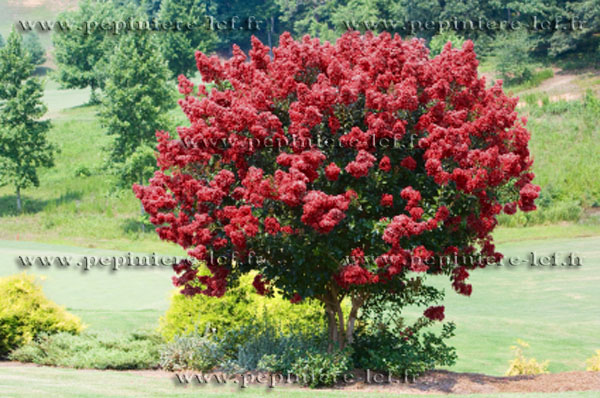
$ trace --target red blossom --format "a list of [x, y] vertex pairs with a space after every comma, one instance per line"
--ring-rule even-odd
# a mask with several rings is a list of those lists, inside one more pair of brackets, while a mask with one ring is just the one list
[[[271, 281], [296, 301], [315, 293], [319, 287], [306, 284], [337, 282], [342, 288], [355, 289], [404, 277], [411, 272], [439, 272], [410, 260], [429, 255], [482, 253], [498, 259], [491, 237], [499, 214], [534, 210], [540, 187], [533, 185], [532, 160], [528, 147], [530, 135], [516, 112], [517, 99], [506, 96], [500, 82], [488, 87], [477, 71], [478, 61], [470, 41], [460, 49], [447, 48], [431, 60], [421, 40], [402, 40], [398, 35], [348, 32], [333, 44], [307, 36], [296, 42], [288, 32], [282, 35], [278, 46], [271, 49], [253, 37], [249, 57], [236, 45], [229, 60], [196, 52], [196, 63], [204, 83], [194, 92], [194, 84], [184, 76], [178, 76], [178, 88], [184, 97], [178, 102], [189, 122], [172, 133], [157, 131], [157, 171], [147, 186], [134, 185], [133, 189], [161, 239], [176, 243], [195, 259], [206, 263], [212, 275], [200, 275], [190, 261], [176, 264], [174, 282], [184, 294], [223, 295], [229, 278], [239, 277], [234, 267], [257, 271], [262, 275], [281, 275]], [[291, 256], [304, 255], [303, 261], [285, 261], [274, 255], [274, 264], [213, 264], [208, 253], [243, 258], [249, 250], [271, 250]], [[454, 290], [462, 294], [471, 295], [466, 264], [453, 264], [449, 270]], [[340, 269], [335, 268], [343, 259], [329, 257], [347, 255], [349, 241], [362, 246], [352, 252], [355, 262]], [[371, 270], [363, 251], [363, 246], [375, 260], [377, 270]], [[258, 291], [265, 291], [260, 278], [254, 280]], [[391, 151], [389, 143], [403, 142]], [[265, 240], [276, 247], [266, 249]], [[290, 278], [292, 272], [303, 277]]]
[[424, 311], [424, 316], [431, 320], [443, 321], [445, 317], [445, 316], [444, 312], [445, 308], [444, 306], [431, 306]]

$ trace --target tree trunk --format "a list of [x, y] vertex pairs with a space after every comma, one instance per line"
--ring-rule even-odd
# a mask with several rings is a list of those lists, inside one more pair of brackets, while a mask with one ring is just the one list
[[20, 187], [17, 187], [16, 190], [16, 198], [17, 210], [19, 214], [22, 212], [22, 207], [21, 198]]
[[364, 302], [364, 298], [356, 293], [351, 299], [352, 305], [346, 321], [345, 320], [341, 303], [343, 298], [338, 294], [337, 289], [333, 288], [326, 295], [320, 298], [324, 304], [328, 321], [328, 333], [329, 341], [328, 352], [332, 352], [336, 348], [342, 350], [353, 343], [354, 332], [356, 320], [358, 315], [358, 311]]

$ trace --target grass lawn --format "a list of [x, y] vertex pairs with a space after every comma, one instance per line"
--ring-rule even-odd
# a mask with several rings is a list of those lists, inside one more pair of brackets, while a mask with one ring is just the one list
[[[206, 397], [238, 397], [249, 398], [269, 396], [275, 396], [279, 398], [313, 398], [364, 397], [366, 393], [359, 391], [323, 391], [282, 387], [268, 390], [264, 387], [250, 387], [243, 390], [231, 385], [223, 386], [203, 386], [193, 385], [188, 387], [178, 386], [173, 379], [156, 377], [151, 375], [142, 375], [129, 372], [79, 370], [43, 367], [0, 366], [0, 397], [22, 398], [41, 397], [47, 398], [138, 397], [150, 398]], [[594, 398], [599, 395], [596, 390], [586, 392], [536, 393], [527, 394], [519, 393], [452, 395], [453, 398]], [[380, 398], [388, 397], [419, 398], [441, 398], [449, 395], [403, 395], [381, 392], [368, 392], [369, 396]]]
[[[511, 357], [510, 347], [518, 337], [532, 344], [528, 354], [539, 360], [550, 360], [549, 371], [585, 370], [585, 360], [593, 355], [595, 350], [600, 348], [600, 310], [597, 304], [600, 300], [600, 237], [571, 239], [538, 240], [504, 243], [499, 248], [505, 255], [526, 258], [532, 250], [538, 256], [551, 254], [557, 251], [564, 253], [573, 252], [583, 260], [583, 265], [575, 269], [539, 269], [524, 265], [476, 270], [471, 278], [474, 287], [472, 297], [460, 296], [451, 291], [447, 280], [433, 281], [448, 291], [445, 302], [447, 319], [457, 323], [457, 335], [449, 342], [457, 348], [459, 360], [451, 370], [499, 375], [503, 374]], [[94, 330], [107, 329], [118, 331], [156, 327], [158, 317], [168, 308], [168, 298], [172, 291], [170, 267], [154, 269], [122, 269], [118, 271], [96, 268], [86, 272], [79, 268], [63, 269], [57, 267], [43, 268], [34, 265], [30, 272], [44, 277], [44, 290], [50, 298], [81, 317]], [[22, 270], [15, 259], [19, 256], [71, 256], [76, 259], [84, 255], [123, 255], [127, 253], [111, 251], [12, 241], [0, 241], [0, 275], [14, 274]], [[414, 311], [407, 311], [408, 317], [418, 314]]]

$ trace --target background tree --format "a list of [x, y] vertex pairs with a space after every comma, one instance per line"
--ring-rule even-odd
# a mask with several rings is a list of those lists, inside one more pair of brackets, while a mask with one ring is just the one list
[[153, 160], [150, 164], [148, 145], [155, 143], [155, 131], [165, 129], [168, 124], [167, 112], [174, 104], [174, 97], [168, 81], [169, 71], [161, 55], [155, 35], [143, 32], [126, 34], [121, 37], [108, 65], [108, 74], [100, 111], [100, 119], [108, 134], [114, 136], [110, 158], [112, 166], [120, 177], [121, 184], [136, 182], [142, 183], [149, 175], [148, 169], [156, 166]]
[[43, 87], [39, 79], [32, 77], [32, 73], [35, 67], [30, 56], [23, 46], [20, 34], [13, 30], [8, 38], [6, 46], [0, 49], [0, 185], [10, 184], [15, 187], [17, 208], [18, 212], [22, 212], [21, 193], [22, 189], [32, 186], [39, 186], [38, 167], [53, 167], [54, 149], [47, 139], [46, 134], [50, 127], [50, 120], [39, 120], [46, 112], [46, 108], [41, 101], [43, 94]]
[[[55, 30], [52, 37], [55, 50], [55, 57], [57, 65], [56, 75], [59, 82], [66, 88], [91, 88], [91, 95], [90, 102], [97, 102], [96, 90], [104, 86], [104, 76], [103, 69], [109, 49], [113, 46], [114, 35], [98, 29], [92, 29], [90, 24], [90, 30], [82, 29], [64, 31]], [[77, 9], [60, 14], [56, 19], [69, 21], [74, 26], [84, 27], [94, 21], [114, 20], [114, 5], [110, 2], [87, 0], [82, 0]]]
[[514, 32], [508, 32], [498, 35], [494, 42], [494, 55], [496, 62], [496, 67], [498, 71], [507, 82], [516, 83], [528, 80], [532, 75], [532, 65], [531, 51], [536, 46], [526, 30], [519, 30]]
[[0, 33], [0, 48], [4, 47], [5, 46], [5, 42], [3, 37]]
[[[217, 38], [215, 32], [210, 30], [205, 30], [206, 16], [204, 7], [196, 0], [163, 0], [160, 6], [160, 10], [158, 14], [158, 19], [162, 21], [181, 22], [182, 30], [173, 30], [162, 32], [160, 36], [162, 53], [167, 62], [172, 77], [176, 77], [181, 74], [188, 75], [196, 71], [194, 55], [197, 50], [207, 52], [213, 48]], [[197, 25], [192, 29], [186, 29], [185, 24], [189, 22]]]
[[[271, 60], [268, 48], [255, 39], [249, 60], [240, 49], [226, 62], [198, 53], [198, 67], [204, 81], [216, 84], [210, 92], [180, 78], [180, 91], [187, 96], [180, 104], [191, 125], [178, 127], [176, 137], [164, 132], [158, 134], [159, 170], [146, 186], [133, 187], [161, 238], [180, 244], [197, 263], [186, 260], [175, 266], [175, 283], [185, 295], [222, 296], [228, 285], [250, 271], [259, 271], [253, 285], [261, 295], [277, 288], [294, 303], [308, 297], [321, 301], [329, 321], [329, 337], [340, 349], [352, 343], [358, 312], [370, 299], [388, 294], [421, 303], [419, 296], [435, 297], [424, 283], [426, 274], [446, 274], [457, 292], [470, 296], [469, 271], [499, 260], [491, 235], [500, 212], [532, 211], [540, 188], [533, 185], [528, 144], [529, 134], [515, 112], [517, 100], [506, 96], [498, 84], [486, 90], [484, 79], [479, 79], [472, 41], [430, 59], [422, 41], [405, 41], [387, 34], [361, 36], [356, 32], [346, 34], [332, 46], [317, 39], [294, 41], [289, 34], [283, 34]], [[431, 307], [423, 314], [430, 319], [443, 319], [443, 307]], [[206, 264], [212, 275], [199, 273], [199, 264]], [[341, 307], [344, 298], [352, 304], [348, 312]], [[455, 261], [444, 256], [458, 255]]]
[[31, 56], [31, 60], [35, 65], [39, 65], [43, 64], [46, 60], [45, 51], [41, 43], [38, 35], [34, 32], [29, 32], [24, 35], [23, 41], [23, 45], [26, 50]]

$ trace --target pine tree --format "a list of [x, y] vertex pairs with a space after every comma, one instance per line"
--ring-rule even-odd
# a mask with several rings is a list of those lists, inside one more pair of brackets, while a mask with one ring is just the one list
[[39, 79], [31, 76], [35, 67], [30, 56], [24, 48], [21, 36], [13, 29], [7, 41], [6, 46], [0, 49], [0, 185], [12, 184], [16, 191], [17, 208], [18, 212], [22, 212], [21, 190], [31, 186], [39, 186], [39, 178], [37, 173], [38, 167], [51, 167], [54, 163], [54, 147], [48, 142], [46, 134], [50, 127], [50, 120], [39, 120], [46, 112], [46, 107], [41, 101], [43, 93], [43, 86]]
[[[204, 25], [207, 17], [201, 4], [196, 0], [163, 0], [158, 16], [159, 21], [168, 21], [172, 23], [180, 22], [181, 30], [172, 30], [165, 32], [161, 32], [161, 47], [163, 55], [167, 62], [172, 77], [176, 77], [181, 74], [188, 75], [196, 72], [195, 53], [198, 50], [205, 52], [212, 49], [217, 39], [216, 34], [212, 31], [204, 29]], [[187, 29], [186, 24], [189, 22], [194, 24], [193, 29]]]
[[174, 105], [174, 98], [168, 82], [168, 70], [159, 50], [154, 37], [146, 33], [130, 33], [122, 36], [109, 61], [108, 74], [100, 111], [100, 118], [109, 135], [116, 136], [111, 151], [111, 161], [118, 163], [124, 163], [141, 145], [155, 141], [155, 132], [167, 126], [166, 112]]
[[120, 177], [120, 185], [129, 185], [146, 180], [155, 169], [156, 163], [153, 156], [148, 156], [148, 145], [154, 146], [156, 130], [166, 129], [168, 121], [166, 114], [174, 104], [174, 96], [168, 82], [169, 71], [161, 54], [154, 36], [147, 33], [130, 33], [122, 36], [109, 61], [108, 74], [101, 106], [100, 116], [103, 126], [107, 129], [107, 133], [115, 137], [111, 150], [111, 161], [116, 172]]

